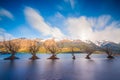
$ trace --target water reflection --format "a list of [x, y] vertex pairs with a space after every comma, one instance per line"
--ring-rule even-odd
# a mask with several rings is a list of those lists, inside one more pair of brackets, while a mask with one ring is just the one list
[[26, 80], [39, 80], [39, 72], [38, 74], [39, 71], [37, 65], [37, 61], [33, 60], [35, 61], [32, 61], [28, 62], [28, 67], [26, 73], [26, 74], [25, 78], [26, 76]]
[[44, 77], [42, 77], [46, 80], [61, 80], [61, 71], [62, 73], [61, 66], [61, 61], [59, 60], [46, 60], [45, 65], [44, 63], [45, 68], [44, 66], [45, 70], [43, 74], [44, 74]]
[[81, 60], [80, 64], [83, 64], [79, 67], [82, 67], [80, 68], [81, 72], [81, 79], [84, 80], [95, 80], [95, 76], [96, 72], [95, 71], [97, 67], [96, 66], [96, 62], [95, 61], [90, 59], [91, 60], [88, 59], [86, 60]]
[[[52, 60], [43, 58], [41, 57], [41, 59], [32, 61], [28, 59], [21, 59], [13, 61], [7, 60], [0, 60], [0, 80], [120, 80], [120, 75], [119, 77], [120, 71], [120, 57], [115, 58], [110, 60], [103, 57], [97, 57], [101, 55], [97, 55], [91, 57], [93, 58], [89, 60], [83, 58], [82, 59], [80, 54], [80, 56], [76, 54], [77, 58], [78, 59], [74, 60], [71, 57], [71, 53], [70, 55], [66, 54], [68, 55], [62, 54], [64, 55], [57, 56], [61, 58], [57, 60]], [[43, 57], [47, 55], [43, 55], [42, 54]], [[38, 56], [42, 56], [40, 55], [38, 55]], [[83, 54], [82, 56], [84, 56]]]
[[[2, 72], [3, 72], [2, 77], [2, 79], [0, 80], [18, 80], [16, 75], [15, 72], [15, 61], [14, 60], [10, 60], [12, 61], [8, 61], [10, 62], [8, 63], [3, 64], [4, 66], [3, 65], [4, 69]], [[13, 76], [14, 76], [14, 77], [13, 78]]]

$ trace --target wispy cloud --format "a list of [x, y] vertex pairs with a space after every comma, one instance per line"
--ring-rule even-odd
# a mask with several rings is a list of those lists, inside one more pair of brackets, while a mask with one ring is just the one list
[[2, 28], [0, 28], [0, 41], [2, 41], [4, 39], [10, 39], [14, 38], [13, 35], [9, 34], [11, 33], [6, 32], [6, 30]]
[[70, 3], [73, 10], [75, 5], [75, 4], [74, 0], [70, 0]]
[[28, 27], [24, 25], [21, 25], [17, 27], [16, 31], [13, 32], [17, 33], [17, 37], [22, 37], [31, 38], [35, 38], [36, 37], [37, 38], [35, 33], [31, 32], [34, 30], [32, 30]]
[[30, 7], [25, 7], [24, 12], [26, 19], [31, 26], [37, 30], [44, 36], [50, 36], [55, 38], [60, 39], [64, 37], [64, 35], [59, 28], [50, 26], [50, 24], [47, 24], [44, 20], [44, 19], [37, 10], [34, 9]]
[[75, 0], [64, 0], [65, 3], [69, 3], [70, 4], [72, 9], [74, 9], [75, 5]]
[[58, 11], [55, 15], [56, 18], [62, 19], [66, 18], [59, 12]]
[[47, 20], [50, 22], [48, 23], [53, 23], [50, 25], [55, 26], [56, 26], [60, 28], [60, 30], [63, 26], [64, 28], [64, 22], [66, 19], [60, 12], [56, 12], [53, 16], [48, 17]]
[[100, 31], [101, 30], [105, 29], [105, 27], [108, 27], [106, 26], [111, 24], [111, 16], [109, 15], [101, 15], [103, 16], [99, 16], [98, 18], [90, 17], [92, 18], [86, 18], [88, 19], [88, 23], [89, 21], [91, 25], [95, 31], [98, 30]]
[[[112, 21], [111, 16], [107, 15], [103, 15], [105, 16], [101, 16], [97, 18], [91, 18], [84, 16], [82, 16], [78, 18], [68, 18], [66, 21], [66, 26], [68, 27], [68, 31], [70, 35], [73, 39], [78, 38], [84, 40], [90, 40], [94, 41], [103, 40], [107, 40], [111, 41], [118, 42], [120, 41], [120, 36], [119, 38], [120, 32], [120, 28], [117, 27], [120, 27], [120, 21], [118, 24], [118, 21]], [[93, 30], [93, 26], [94, 28], [96, 31]]]
[[13, 17], [12, 13], [5, 9], [1, 8], [0, 11], [0, 17], [3, 17], [4, 16], [12, 20], [14, 20], [14, 15]]

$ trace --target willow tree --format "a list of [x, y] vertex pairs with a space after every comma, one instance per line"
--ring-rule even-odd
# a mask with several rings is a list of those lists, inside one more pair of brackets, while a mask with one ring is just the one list
[[76, 59], [75, 54], [75, 49], [76, 49], [78, 44], [77, 44], [76, 40], [74, 40], [69, 42], [68, 43], [68, 48], [69, 48], [72, 55], [72, 59]]
[[75, 47], [73, 42], [71, 42], [69, 47], [72, 54], [72, 59], [75, 59], [74, 49]]
[[11, 59], [9, 60], [20, 59], [14, 55], [19, 51], [20, 47], [20, 39], [15, 39], [13, 40], [6, 40], [8, 41], [4, 40], [3, 42], [3, 46], [7, 52], [8, 51], [11, 55], [11, 56], [7, 58], [4, 59], [7, 60]]
[[106, 52], [107, 56], [107, 58], [114, 58], [113, 54], [115, 53], [119, 53], [120, 52], [120, 48], [119, 44], [113, 42], [107, 41], [102, 41], [104, 42], [100, 42], [100, 47], [102, 51]]
[[35, 40], [31, 40], [29, 41], [28, 50], [30, 54], [31, 52], [32, 56], [30, 59], [34, 60], [39, 59], [39, 56], [38, 58], [36, 54], [39, 50], [41, 45], [41, 42]]
[[0, 42], [0, 53], [3, 53], [3, 49], [4, 47], [2, 43], [4, 42]]
[[59, 44], [62, 42], [57, 42], [53, 39], [49, 39], [47, 40], [43, 43], [44, 47], [46, 50], [46, 51], [51, 53], [53, 55], [47, 59], [60, 59], [57, 57], [57, 53], [59, 53], [62, 49], [63, 45], [62, 47], [62, 44]]
[[82, 52], [87, 53], [86, 57], [84, 58], [89, 59], [90, 59], [90, 55], [94, 52], [99, 48], [96, 44], [90, 41], [85, 41], [87, 42], [80, 42], [78, 45], [78, 47]]

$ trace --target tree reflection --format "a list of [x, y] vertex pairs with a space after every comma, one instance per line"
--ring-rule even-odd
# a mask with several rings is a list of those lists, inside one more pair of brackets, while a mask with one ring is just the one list
[[31, 61], [28, 63], [28, 68], [26, 73], [27, 75], [26, 76], [26, 80], [39, 80], [39, 72], [38, 74], [39, 71], [38, 70], [37, 61], [33, 61], [35, 60]]

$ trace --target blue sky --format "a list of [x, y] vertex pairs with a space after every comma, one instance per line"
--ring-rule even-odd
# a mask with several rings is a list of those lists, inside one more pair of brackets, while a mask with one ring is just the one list
[[72, 39], [79, 39], [86, 40], [88, 39], [93, 41], [100, 40], [108, 40], [118, 42], [120, 41], [119, 34], [120, 36], [120, 0], [0, 0], [0, 31], [1, 39], [3, 33], [7, 36], [15, 37], [16, 38], [20, 37], [35, 38], [42, 38], [44, 39], [52, 37], [59, 39], [67, 38]]

